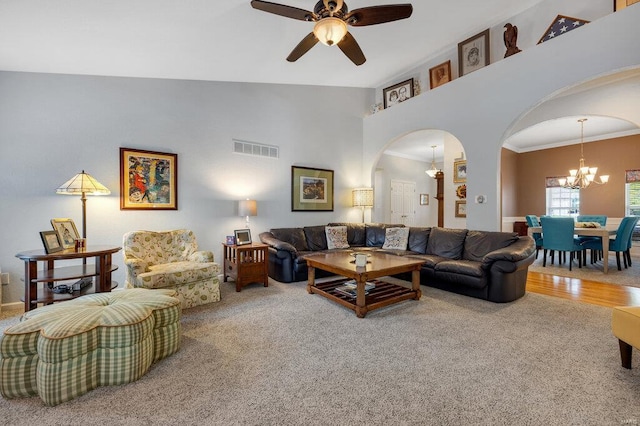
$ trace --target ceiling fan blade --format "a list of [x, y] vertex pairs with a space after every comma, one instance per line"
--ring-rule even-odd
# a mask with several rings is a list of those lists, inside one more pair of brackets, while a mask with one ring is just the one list
[[367, 7], [353, 10], [344, 17], [345, 22], [353, 26], [363, 26], [379, 24], [408, 18], [412, 15], [413, 8], [411, 4], [398, 4], [396, 5], [383, 5]]
[[252, 0], [251, 5], [253, 8], [278, 15], [299, 20], [308, 21], [316, 21], [317, 19], [313, 12], [285, 5], [263, 1], [257, 0]]
[[360, 65], [364, 63], [366, 59], [360, 47], [353, 36], [348, 32], [343, 38], [337, 45], [348, 58], [356, 65]]
[[290, 62], [294, 62], [302, 56], [312, 48], [319, 41], [312, 31], [295, 47], [286, 59]]

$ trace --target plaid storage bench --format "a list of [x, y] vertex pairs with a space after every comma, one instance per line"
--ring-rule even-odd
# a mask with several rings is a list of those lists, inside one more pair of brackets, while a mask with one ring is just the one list
[[6, 399], [39, 395], [46, 405], [53, 406], [82, 395], [99, 386], [116, 385], [132, 382], [143, 376], [154, 362], [173, 354], [179, 349], [181, 334], [181, 311], [180, 302], [174, 290], [131, 289], [120, 291], [87, 295], [69, 301], [37, 308], [24, 314], [20, 323], [6, 329], [0, 339], [0, 392]]

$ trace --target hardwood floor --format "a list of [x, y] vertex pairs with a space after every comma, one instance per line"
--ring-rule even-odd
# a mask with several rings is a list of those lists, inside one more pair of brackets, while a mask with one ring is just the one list
[[640, 305], [640, 288], [598, 282], [558, 276], [533, 272], [528, 272], [526, 289], [528, 292], [537, 293], [560, 298], [607, 307], [635, 305]]

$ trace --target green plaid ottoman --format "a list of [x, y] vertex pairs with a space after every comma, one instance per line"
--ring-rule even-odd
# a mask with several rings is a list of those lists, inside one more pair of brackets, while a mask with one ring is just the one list
[[0, 392], [6, 399], [39, 395], [46, 405], [53, 406], [82, 395], [99, 386], [124, 384], [137, 380], [147, 372], [152, 363], [171, 355], [179, 349], [181, 333], [180, 319], [181, 313], [180, 301], [173, 290], [130, 289], [116, 292], [86, 295], [66, 302], [46, 306], [24, 313], [20, 323], [6, 329], [0, 339]]

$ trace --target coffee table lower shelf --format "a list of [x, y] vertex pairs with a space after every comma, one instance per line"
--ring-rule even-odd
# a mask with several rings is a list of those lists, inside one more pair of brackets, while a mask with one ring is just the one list
[[[370, 280], [375, 284], [375, 288], [371, 289], [365, 297], [365, 311], [362, 316], [369, 311], [385, 307], [392, 304], [411, 299], [419, 300], [421, 295], [416, 291], [400, 285], [394, 284], [379, 280]], [[341, 278], [334, 281], [330, 281], [322, 283], [315, 283], [315, 285], [310, 287], [310, 292], [321, 295], [352, 310], [357, 312], [356, 297], [351, 297], [334, 290], [338, 287], [350, 280], [346, 278]]]

